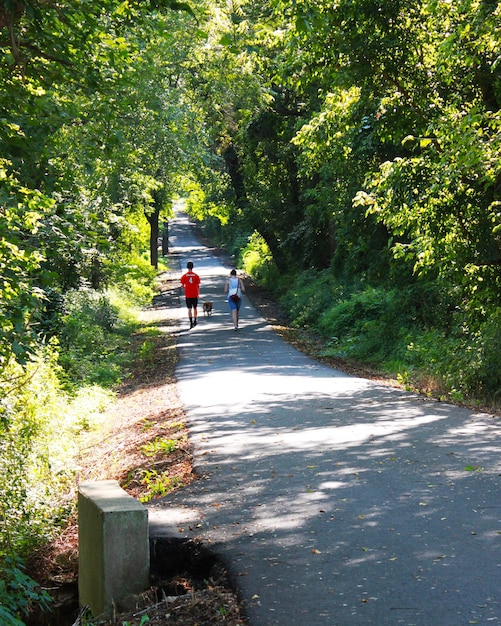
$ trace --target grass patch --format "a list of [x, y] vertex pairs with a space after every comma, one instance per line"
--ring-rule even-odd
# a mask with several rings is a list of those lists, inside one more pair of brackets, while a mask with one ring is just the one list
[[183, 482], [179, 477], [170, 475], [156, 470], [144, 470], [140, 482], [145, 488], [145, 492], [140, 497], [140, 501], [144, 503], [149, 502], [155, 498], [163, 497], [174, 490], [183, 486]]
[[[167, 455], [179, 448], [180, 444], [180, 440], [170, 439], [165, 439], [159, 437], [147, 443], [140, 447], [140, 451], [146, 456], [149, 457], [163, 455]], [[186, 438], [183, 442], [186, 443]]]

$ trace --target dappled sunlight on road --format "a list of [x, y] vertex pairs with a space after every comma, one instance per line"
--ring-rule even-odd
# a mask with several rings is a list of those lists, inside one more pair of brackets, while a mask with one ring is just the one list
[[[316, 363], [282, 341], [244, 298], [239, 332], [232, 331], [222, 288], [227, 270], [202, 248], [185, 244], [176, 249], [183, 255], [193, 253], [215, 302], [214, 316], [201, 320], [195, 331], [179, 330], [180, 358], [177, 370], [180, 394], [188, 415], [199, 481], [150, 506], [150, 522], [154, 533], [202, 538], [225, 557], [257, 625], [332, 624], [404, 624], [425, 626], [496, 622], [501, 617], [501, 505], [499, 489], [501, 470], [501, 436], [499, 420], [347, 375]], [[184, 320], [185, 313], [181, 306], [178, 319]], [[179, 232], [179, 243], [188, 234]]]

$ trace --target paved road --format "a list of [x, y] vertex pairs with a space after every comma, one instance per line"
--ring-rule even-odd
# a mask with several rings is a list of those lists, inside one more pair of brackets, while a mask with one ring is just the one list
[[170, 226], [170, 240], [183, 269], [191, 258], [202, 280], [202, 295], [215, 303], [214, 314], [190, 332], [183, 303], [179, 310], [179, 389], [189, 420], [198, 469], [205, 477], [150, 508], [150, 523], [153, 536], [199, 537], [224, 558], [239, 587], [251, 626], [374, 625], [452, 626], [501, 623], [501, 420], [428, 400], [317, 364], [282, 341], [244, 298], [240, 331], [234, 332], [222, 291], [229, 269], [194, 239], [188, 221], [180, 214]]

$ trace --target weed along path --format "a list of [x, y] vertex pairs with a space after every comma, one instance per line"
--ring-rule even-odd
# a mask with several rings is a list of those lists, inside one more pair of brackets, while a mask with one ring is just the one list
[[264, 322], [245, 296], [241, 314], [241, 330], [234, 332], [223, 293], [224, 281], [229, 272], [211, 252], [195, 240], [186, 217], [179, 215], [170, 226], [170, 242], [183, 270], [190, 259], [202, 280], [202, 297], [214, 302], [212, 318], [200, 316], [198, 326], [190, 331], [183, 300], [180, 304], [178, 340], [180, 355], [177, 371], [179, 392], [188, 416], [199, 480], [150, 506], [151, 535], [200, 539], [224, 560], [239, 590], [250, 626], [373, 625], [457, 626], [471, 624], [501, 624], [501, 424], [498, 418], [435, 402], [322, 366], [288, 345]]

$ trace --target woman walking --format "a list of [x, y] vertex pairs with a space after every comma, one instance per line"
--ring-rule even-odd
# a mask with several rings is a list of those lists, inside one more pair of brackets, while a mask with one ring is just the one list
[[230, 271], [230, 275], [225, 284], [225, 292], [228, 296], [228, 302], [234, 325], [234, 330], [238, 331], [239, 316], [239, 312], [242, 300], [242, 295], [245, 291], [245, 288], [242, 279], [239, 278], [235, 269]]

